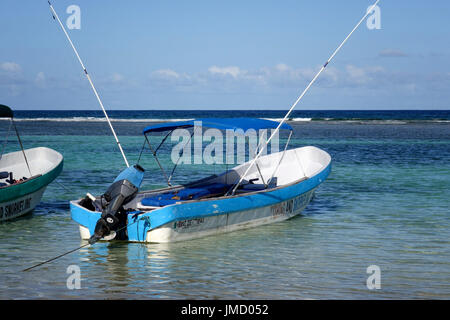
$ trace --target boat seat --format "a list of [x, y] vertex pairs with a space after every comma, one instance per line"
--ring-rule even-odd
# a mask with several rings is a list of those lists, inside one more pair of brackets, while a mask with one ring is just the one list
[[[273, 188], [277, 186], [277, 177], [273, 177], [268, 186], [267, 186], [264, 184], [260, 183], [256, 183], [250, 182], [250, 183], [246, 181], [242, 184], [239, 186], [238, 190], [242, 191], [240, 192], [251, 191], [258, 191], [263, 190], [269, 188]], [[255, 180], [259, 180], [259, 177], [258, 179]]]
[[159, 207], [164, 206], [176, 203], [177, 201], [195, 200], [209, 196], [219, 195], [229, 190], [230, 186], [226, 184], [215, 183], [207, 185], [183, 189], [165, 193], [159, 194], [142, 199], [141, 202], [142, 206]]
[[239, 190], [252, 191], [257, 191], [266, 189], [266, 185], [262, 184], [245, 184], [247, 185], [243, 185], [238, 188]]
[[9, 172], [5, 171], [1, 171], [3, 172], [0, 172], [0, 179], [5, 179], [9, 177]]

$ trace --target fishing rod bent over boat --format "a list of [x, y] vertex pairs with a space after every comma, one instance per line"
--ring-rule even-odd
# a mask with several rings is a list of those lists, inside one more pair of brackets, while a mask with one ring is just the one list
[[[237, 184], [232, 188], [231, 195], [234, 195], [237, 189], [244, 179], [250, 170], [255, 164], [258, 159], [272, 139], [277, 133], [288, 118], [297, 105], [307, 92], [321, 74], [351, 36], [361, 24], [374, 9], [376, 7], [380, 0], [377, 0], [360, 20], [352, 30], [336, 49], [314, 77], [307, 86], [291, 107], [277, 127], [272, 133], [269, 139], [265, 141], [261, 141], [256, 149], [259, 150], [255, 157], [239, 180]], [[263, 142], [265, 142], [264, 146]]]
[[109, 118], [107, 114], [103, 104], [98, 93], [84, 64], [79, 54], [72, 41], [60, 19], [53, 7], [50, 1], [47, 1], [48, 3], [54, 19], [57, 20], [60, 26], [71, 46], [78, 60], [81, 65], [86, 76], [101, 108], [109, 125], [114, 137], [117, 144], [119, 148], [124, 160], [127, 167], [131, 167], [130, 166], [121, 145], [119, 140]]

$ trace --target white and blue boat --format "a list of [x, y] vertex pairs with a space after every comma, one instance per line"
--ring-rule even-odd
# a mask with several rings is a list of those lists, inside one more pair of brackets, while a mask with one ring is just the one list
[[135, 242], [151, 242], [160, 243], [181, 241], [253, 227], [285, 220], [299, 215], [311, 200], [316, 189], [329, 175], [331, 168], [331, 158], [328, 153], [316, 147], [310, 146], [292, 149], [287, 149], [293, 131], [289, 124], [268, 120], [250, 118], [235, 118], [233, 119], [205, 119], [157, 124], [145, 128], [143, 133], [147, 143], [159, 165], [157, 151], [164, 141], [156, 148], [152, 148], [147, 135], [154, 132], [170, 132], [179, 128], [189, 129], [201, 121], [203, 127], [225, 130], [272, 129], [282, 129], [290, 131], [289, 139], [284, 150], [255, 158], [222, 173], [183, 185], [171, 186], [168, 178], [168, 187], [156, 190], [138, 191], [144, 175], [144, 169], [138, 165], [129, 167], [120, 174], [105, 194], [95, 197], [89, 194], [84, 198], [70, 202], [72, 219], [79, 224], [81, 238], [94, 242], [98, 240], [123, 240]]

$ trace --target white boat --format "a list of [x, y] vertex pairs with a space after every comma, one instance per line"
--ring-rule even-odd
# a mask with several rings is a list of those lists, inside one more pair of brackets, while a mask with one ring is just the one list
[[[51, 149], [44, 147], [40, 147], [29, 149], [23, 149], [22, 143], [16, 130], [17, 136], [22, 150], [1, 155], [0, 162], [0, 222], [6, 221], [12, 219], [17, 218], [31, 212], [40, 202], [42, 196], [48, 184], [52, 182], [60, 173], [63, 167], [63, 158], [61, 154]], [[0, 118], [8, 117], [11, 121], [11, 125], [16, 129], [13, 118], [13, 114], [10, 108], [0, 104]]]

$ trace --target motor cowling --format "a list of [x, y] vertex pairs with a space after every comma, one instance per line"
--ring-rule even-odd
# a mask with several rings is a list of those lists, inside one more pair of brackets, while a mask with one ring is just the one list
[[123, 205], [127, 203], [133, 199], [138, 192], [138, 188], [128, 180], [123, 179], [118, 181], [114, 182], [103, 195], [102, 198], [106, 203], [106, 205], [102, 213], [102, 217], [109, 215], [114, 215], [119, 209]]
[[[119, 228], [123, 222], [123, 217], [124, 211], [123, 207], [135, 197], [139, 190], [140, 185], [142, 182], [144, 170], [141, 166], [135, 164], [135, 166], [125, 169], [110, 186], [104, 194], [91, 203], [93, 206], [102, 211], [101, 217], [97, 222], [94, 233], [89, 240], [91, 244], [111, 234]], [[125, 215], [125, 224], [126, 222], [126, 213]], [[138, 184], [137, 187], [134, 183]], [[135, 183], [130, 182], [131, 180]]]

